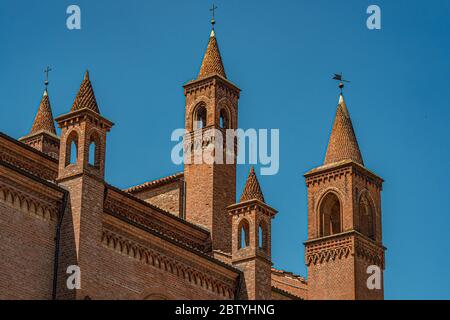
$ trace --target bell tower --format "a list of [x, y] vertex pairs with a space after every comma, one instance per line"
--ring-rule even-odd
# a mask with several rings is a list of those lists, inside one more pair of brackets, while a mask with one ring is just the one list
[[[383, 180], [365, 167], [347, 107], [341, 93], [325, 158], [324, 164], [305, 174], [308, 191], [308, 239], [305, 243], [305, 258], [308, 269], [308, 298], [313, 300], [318, 299], [384, 299], [383, 277], [385, 248], [382, 244], [381, 194]], [[368, 280], [375, 283], [378, 276], [378, 288], [368, 285]]]
[[[186, 186], [186, 220], [207, 228], [211, 232], [213, 249], [231, 254], [231, 218], [225, 209], [236, 201], [236, 161], [235, 152], [227, 157], [226, 135], [227, 129], [236, 129], [238, 125], [238, 101], [241, 90], [227, 79], [215, 33], [213, 20], [213, 26], [206, 51], [197, 78], [184, 85], [184, 92], [186, 99], [186, 134], [184, 139], [185, 151], [185, 160], [184, 175]], [[234, 137], [231, 146], [234, 151]]]
[[271, 269], [272, 265], [271, 254], [271, 221], [276, 216], [277, 211], [265, 203], [264, 197], [262, 192], [253, 167], [251, 169], [239, 203], [234, 204], [228, 207], [228, 211], [232, 218], [232, 265], [243, 271], [244, 277], [244, 281], [241, 287], [239, 299], [248, 300], [267, 300], [271, 299]]
[[[58, 183], [69, 191], [69, 199], [67, 209], [62, 222], [61, 231], [61, 249], [59, 263], [59, 268], [58, 299], [79, 299], [89, 295], [95, 285], [95, 276], [97, 272], [97, 251], [100, 246], [102, 229], [102, 220], [105, 185], [104, 179], [105, 165], [106, 135], [114, 124], [100, 115], [100, 111], [96, 100], [88, 71], [85, 76], [69, 113], [59, 116], [56, 120], [61, 130], [61, 144], [59, 160]], [[71, 265], [79, 266], [81, 273], [81, 289], [74, 291], [68, 290], [65, 284], [66, 270]]]

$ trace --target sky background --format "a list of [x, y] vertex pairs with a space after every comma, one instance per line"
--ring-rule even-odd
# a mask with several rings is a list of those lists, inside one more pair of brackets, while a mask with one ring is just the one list
[[[217, 0], [216, 32], [228, 78], [243, 90], [239, 105], [239, 124], [241, 128], [280, 128], [280, 170], [278, 175], [259, 177], [267, 203], [280, 211], [273, 222], [273, 260], [276, 267], [306, 276], [303, 241], [307, 238], [307, 199], [303, 173], [322, 164], [338, 99], [337, 83], [331, 80], [333, 72], [342, 72], [352, 83], [345, 88], [346, 102], [350, 112], [366, 166], [386, 180], [382, 196], [383, 235], [386, 248], [385, 297], [389, 299], [415, 299], [450, 298], [450, 142], [450, 40], [450, 1], [373, 0], [265, 1]], [[31, 127], [42, 94], [45, 66], [51, 65], [49, 94], [55, 116], [68, 113], [85, 72], [88, 68], [102, 114], [116, 124], [108, 136], [106, 178], [109, 183], [124, 188], [181, 171], [182, 167], [171, 164], [170, 151], [175, 144], [169, 140], [173, 129], [184, 127], [184, 98], [182, 85], [197, 75], [210, 33], [210, 1], [112, 1], [100, 0], [46, 1], [1, 0], [0, 5], [0, 130], [15, 138], [26, 135]], [[66, 27], [66, 8], [71, 4], [80, 5], [82, 15], [82, 30], [69, 31]], [[382, 12], [382, 30], [368, 31], [366, 9], [371, 4], [380, 5]], [[242, 164], [238, 169], [238, 196], [242, 190], [250, 167]]]

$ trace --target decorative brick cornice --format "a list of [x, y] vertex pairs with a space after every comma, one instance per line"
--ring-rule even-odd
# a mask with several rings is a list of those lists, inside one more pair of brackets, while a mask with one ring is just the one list
[[241, 90], [234, 84], [230, 81], [219, 75], [216, 74], [209, 77], [197, 80], [193, 80], [189, 82], [183, 86], [185, 90], [185, 96], [200, 91], [207, 89], [213, 86], [215, 86], [217, 90], [220, 90], [230, 96], [234, 96], [235, 98], [239, 98]]
[[0, 134], [0, 161], [3, 161], [13, 166], [45, 180], [51, 181], [55, 181], [57, 176], [58, 168], [57, 169], [58, 164], [57, 160], [39, 151], [38, 151], [27, 145], [3, 134]]
[[209, 232], [199, 228], [191, 226], [169, 213], [163, 213], [161, 209], [153, 206], [147, 203], [143, 203], [137, 199], [125, 199], [119, 194], [109, 191], [105, 200], [104, 207], [105, 213], [115, 216], [125, 218], [152, 230], [158, 234], [168, 237], [182, 244], [203, 252], [211, 252], [211, 244]]
[[252, 211], [253, 210], [267, 216], [271, 217], [271, 218], [275, 216], [277, 212], [278, 211], [263, 202], [257, 199], [252, 199], [252, 200], [241, 202], [231, 205], [227, 207], [229, 214], [234, 215], [239, 215], [248, 213]]
[[356, 256], [360, 257], [372, 264], [379, 266], [384, 270], [385, 268], [385, 255], [384, 253], [386, 249], [381, 245], [373, 241], [358, 233], [356, 238], [355, 245], [355, 250]]
[[82, 109], [78, 110], [60, 116], [55, 119], [58, 124], [59, 128], [66, 127], [77, 124], [84, 121], [92, 123], [97, 127], [106, 129], [108, 132], [114, 123], [92, 110], [87, 108]]
[[25, 213], [40, 217], [49, 221], [57, 221], [60, 208], [63, 196], [63, 190], [58, 190], [57, 186], [51, 188], [46, 184], [50, 184], [44, 181], [41, 183], [37, 181], [30, 180], [32, 176], [27, 177], [24, 173], [11, 171], [9, 168], [0, 166], [0, 202]]
[[313, 242], [309, 242], [305, 243], [306, 248], [305, 253], [305, 257], [307, 267], [312, 264], [316, 265], [317, 264], [325, 263], [331, 260], [344, 259], [348, 257], [349, 255], [354, 254], [353, 237], [348, 234], [343, 235], [339, 235], [334, 237], [328, 237], [319, 241]]
[[109, 248], [120, 252], [140, 261], [141, 262], [150, 265], [163, 271], [168, 272], [189, 282], [194, 285], [210, 291], [227, 299], [233, 299], [236, 287], [236, 281], [217, 274], [212, 270], [190, 261], [185, 260], [178, 257], [172, 256], [167, 252], [161, 252], [156, 250], [139, 240], [133, 238], [129, 235], [125, 236], [107, 226], [108, 229], [104, 229], [102, 236], [102, 244]]
[[342, 176], [349, 175], [357, 176], [375, 185], [381, 189], [383, 181], [383, 179], [379, 177], [375, 174], [363, 166], [359, 164], [349, 160], [345, 160], [340, 162], [329, 165], [325, 165], [312, 170], [305, 174], [307, 188], [312, 185], [330, 181], [334, 180]]
[[339, 259], [345, 259], [351, 256], [361, 257], [370, 263], [377, 265], [384, 269], [385, 265], [384, 260], [384, 254], [385, 248], [380, 244], [364, 236], [356, 231], [349, 231], [339, 234], [311, 240], [305, 242], [305, 260], [307, 265], [315, 264], [320, 264]]

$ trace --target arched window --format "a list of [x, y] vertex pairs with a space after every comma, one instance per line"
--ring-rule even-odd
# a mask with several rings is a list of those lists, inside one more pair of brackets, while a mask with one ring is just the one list
[[372, 239], [374, 239], [375, 235], [374, 218], [374, 211], [367, 196], [363, 195], [360, 200], [359, 209], [359, 229], [360, 233], [361, 233]]
[[75, 164], [77, 161], [77, 156], [78, 150], [77, 143], [76, 141], [72, 141], [70, 147], [70, 164]]
[[67, 166], [71, 164], [76, 164], [78, 160], [78, 136], [76, 132], [77, 131], [72, 131], [69, 135], [66, 141], [66, 154], [65, 165]]
[[100, 167], [100, 140], [99, 136], [97, 132], [93, 132], [90, 137], [89, 141], [88, 160], [89, 165], [96, 167]]
[[230, 128], [229, 117], [227, 111], [225, 109], [221, 109], [220, 113], [219, 124], [221, 128], [226, 129]]
[[96, 146], [94, 141], [93, 140], [90, 144], [89, 149], [89, 164], [93, 166], [95, 165], [95, 150]]
[[340, 202], [336, 194], [332, 193], [328, 193], [322, 201], [320, 208], [320, 215], [321, 221], [320, 236], [327, 236], [335, 234], [342, 232], [341, 219], [341, 207]]
[[206, 127], [207, 121], [207, 114], [206, 107], [203, 105], [201, 105], [197, 107], [194, 117], [194, 130], [196, 129], [200, 129]]
[[250, 244], [249, 235], [250, 237], [249, 230], [249, 224], [246, 220], [242, 220], [240, 224], [238, 229], [239, 235], [238, 239], [239, 243], [238, 242], [239, 248], [240, 249], [241, 249], [249, 246]]
[[258, 247], [262, 249], [264, 248], [264, 234], [262, 225], [260, 224], [258, 228]]

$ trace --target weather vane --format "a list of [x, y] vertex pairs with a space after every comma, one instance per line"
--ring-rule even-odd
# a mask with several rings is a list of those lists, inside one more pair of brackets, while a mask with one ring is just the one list
[[211, 21], [212, 27], [214, 30], [215, 20], [215, 10], [219, 8], [213, 4], [211, 9], [210, 10], [212, 13], [212, 19]]
[[342, 73], [338, 74], [334, 74], [333, 80], [335, 80], [340, 81], [339, 85], [340, 91], [341, 89], [341, 95], [344, 87], [344, 82], [349, 83], [350, 83], [350, 81], [343, 79]]
[[44, 71], [44, 72], [46, 75], [46, 79], [44, 83], [45, 85], [45, 86], [46, 91], [49, 83], [49, 72], [53, 70], [48, 66], [47, 67]]

